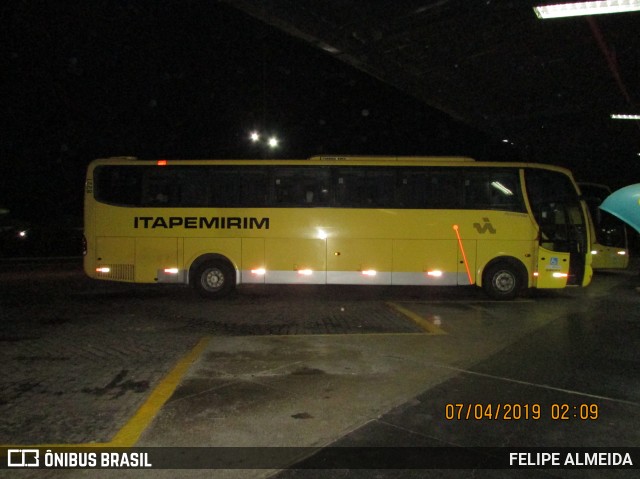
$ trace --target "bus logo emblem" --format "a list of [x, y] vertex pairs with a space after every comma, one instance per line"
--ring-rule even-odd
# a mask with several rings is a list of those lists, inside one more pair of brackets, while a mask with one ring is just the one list
[[473, 226], [478, 232], [478, 233], [483, 234], [487, 232], [487, 231], [491, 234], [496, 234], [496, 230], [490, 222], [489, 218], [484, 217], [486, 218], [483, 218], [484, 224], [482, 225], [479, 223], [474, 223]]

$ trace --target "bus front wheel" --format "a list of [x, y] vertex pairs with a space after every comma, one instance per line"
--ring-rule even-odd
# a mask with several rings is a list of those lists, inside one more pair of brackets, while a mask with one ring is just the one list
[[225, 262], [218, 260], [211, 260], [203, 263], [197, 267], [194, 274], [192, 283], [199, 295], [205, 298], [212, 299], [220, 298], [231, 292], [235, 286], [235, 272], [233, 268]]
[[483, 279], [483, 288], [488, 295], [494, 299], [501, 300], [510, 300], [515, 298], [522, 287], [522, 281], [520, 272], [516, 266], [508, 262], [500, 262], [489, 266], [485, 271]]

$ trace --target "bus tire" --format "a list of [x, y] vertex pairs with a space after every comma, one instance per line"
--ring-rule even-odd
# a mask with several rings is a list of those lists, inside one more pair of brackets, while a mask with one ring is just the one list
[[507, 261], [499, 261], [488, 266], [485, 270], [483, 276], [483, 290], [492, 298], [498, 300], [510, 300], [515, 298], [519, 293], [523, 285], [522, 275], [520, 269], [514, 263]]
[[208, 260], [198, 265], [194, 272], [192, 279], [192, 284], [200, 296], [209, 299], [216, 299], [228, 295], [235, 287], [235, 271], [233, 267], [225, 261], [216, 259], [212, 260]]

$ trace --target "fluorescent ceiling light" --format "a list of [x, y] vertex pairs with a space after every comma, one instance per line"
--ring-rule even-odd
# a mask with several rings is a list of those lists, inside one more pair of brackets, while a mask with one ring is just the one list
[[544, 5], [533, 8], [538, 18], [544, 19], [577, 16], [617, 13], [636, 11], [640, 11], [640, 0], [601, 0], [597, 1], [591, 1], [570, 3], [549, 5]]
[[492, 186], [501, 192], [506, 195], [511, 196], [513, 195], [513, 192], [508, 188], [498, 181], [494, 181], [492, 182], [491, 183], [491, 187]]
[[611, 114], [611, 119], [624, 120], [640, 120], [640, 114]]

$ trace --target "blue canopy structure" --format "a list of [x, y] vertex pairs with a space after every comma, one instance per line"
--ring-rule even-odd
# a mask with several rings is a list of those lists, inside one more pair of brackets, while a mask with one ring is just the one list
[[634, 184], [622, 188], [614, 192], [605, 199], [600, 206], [601, 209], [615, 216], [631, 226], [640, 233], [640, 184]]

